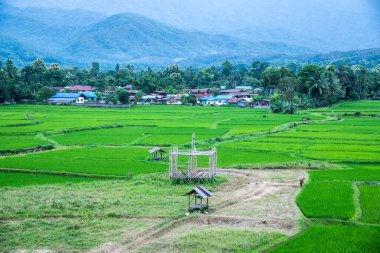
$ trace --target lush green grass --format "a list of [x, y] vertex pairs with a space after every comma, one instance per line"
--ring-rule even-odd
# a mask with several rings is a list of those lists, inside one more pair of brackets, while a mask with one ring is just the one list
[[12, 187], [15, 186], [19, 187], [29, 185], [57, 184], [64, 183], [73, 183], [93, 181], [97, 179], [79, 177], [57, 176], [37, 174], [25, 173], [3, 172], [0, 171], [0, 187], [8, 186]]
[[21, 150], [34, 148], [40, 146], [46, 146], [50, 143], [38, 139], [34, 136], [30, 136], [4, 135], [0, 135], [0, 152], [3, 152], [15, 150]]
[[[0, 217], [52, 217], [95, 217], [112, 217], [116, 216], [133, 217], [174, 217], [183, 216], [187, 207], [187, 199], [184, 194], [193, 188], [194, 184], [183, 184], [177, 185], [172, 183], [168, 178], [166, 173], [162, 174], [152, 174], [135, 176], [127, 180], [121, 180], [115, 181], [103, 180], [94, 182], [57, 184], [53, 185], [29, 186], [18, 188], [7, 187], [5, 188], [0, 188]], [[226, 179], [219, 177], [216, 181], [204, 184], [211, 192], [213, 189]]]
[[99, 219], [90, 219], [86, 218], [74, 219], [56, 218], [58, 219], [28, 219], [5, 221], [0, 222], [0, 251], [5, 253], [10, 252], [14, 252], [19, 249], [38, 250], [44, 249], [56, 252], [81, 252], [86, 251], [103, 243], [110, 242], [116, 242], [122, 239], [126, 233], [125, 229], [126, 227], [133, 232], [137, 232], [144, 228], [148, 228], [152, 222], [135, 220], [107, 218]]
[[337, 253], [345, 252], [350, 253], [358, 252], [365, 253], [374, 253], [379, 252], [380, 246], [380, 227], [354, 226], [347, 225], [345, 226], [338, 225], [336, 226], [312, 226], [303, 233], [295, 238], [285, 243], [271, 251], [270, 252], [308, 253], [322, 252]]
[[218, 165], [224, 167], [236, 167], [247, 166], [255, 164], [273, 163], [277, 163], [290, 162], [300, 161], [300, 159], [293, 157], [288, 153], [274, 152], [258, 152], [246, 151], [232, 150], [220, 148], [218, 151]]
[[311, 180], [316, 181], [344, 181], [369, 182], [373, 182], [377, 181], [380, 182], [380, 169], [368, 169], [367, 166], [362, 166], [365, 168], [351, 169], [328, 170], [320, 171], [311, 171], [309, 172]]
[[268, 247], [274, 241], [284, 238], [284, 236], [278, 233], [258, 232], [247, 230], [206, 230], [204, 231], [192, 232], [181, 238], [171, 245], [168, 250], [176, 252], [216, 252], [257, 252], [264, 247]]
[[[135, 176], [127, 180], [110, 181], [104, 180], [95, 182], [71, 183], [48, 185], [0, 188], [0, 252], [13, 252], [19, 249], [45, 249], [57, 252], [82, 252], [106, 242], [115, 242], [132, 238], [144, 229], [164, 223], [169, 220], [184, 216], [187, 208], [187, 199], [183, 194], [193, 188], [195, 185], [184, 184], [174, 185], [165, 174], [160, 174]], [[213, 192], [221, 183], [225, 182], [226, 178], [218, 177], [216, 181], [203, 184]]]
[[306, 217], [313, 218], [331, 218], [349, 220], [353, 215], [355, 210], [353, 199], [354, 189], [353, 191], [352, 183], [348, 182], [312, 182], [306, 185], [306, 186], [297, 198], [297, 203]]
[[40, 153], [22, 156], [11, 157], [0, 159], [0, 167], [33, 170], [57, 172], [78, 173], [101, 175], [105, 175], [126, 176], [130, 174], [141, 174], [167, 171], [167, 165], [162, 162], [158, 162], [150, 161], [150, 155], [147, 148], [138, 147], [118, 148], [102, 148], [75, 148], [63, 150]]
[[362, 212], [362, 216], [361, 220], [362, 222], [380, 224], [380, 186], [364, 185], [362, 185], [359, 187], [361, 195], [360, 198]]
[[228, 129], [191, 128], [161, 127], [162, 128], [152, 127], [121, 127], [119, 128], [114, 128], [94, 130], [81, 131], [53, 136], [49, 137], [52, 139], [63, 145], [110, 145], [114, 146], [118, 145], [120, 146], [133, 144], [152, 145], [163, 145], [170, 146], [176, 144], [182, 144], [191, 142], [191, 136], [193, 132], [197, 135], [197, 140], [208, 139], [220, 136], [226, 133]]

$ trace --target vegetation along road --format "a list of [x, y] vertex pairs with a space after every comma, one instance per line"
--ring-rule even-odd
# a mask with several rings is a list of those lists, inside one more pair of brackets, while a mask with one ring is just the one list
[[[256, 110], [225, 107], [139, 106], [128, 109], [103, 109], [63, 106], [10, 105], [0, 107], [0, 252], [262, 252], [380, 252], [380, 101], [343, 102], [328, 108], [301, 111], [292, 115], [272, 113], [268, 110]], [[216, 146], [218, 151], [218, 178], [203, 185], [215, 194], [210, 200], [211, 209], [208, 214], [192, 214], [186, 217], [187, 199], [183, 196], [193, 185], [172, 183], [168, 178], [168, 160], [152, 162], [148, 151], [156, 145], [167, 151], [176, 146], [183, 149], [190, 149], [191, 133], [196, 133], [199, 150]], [[301, 190], [297, 180], [306, 176], [306, 183]]]

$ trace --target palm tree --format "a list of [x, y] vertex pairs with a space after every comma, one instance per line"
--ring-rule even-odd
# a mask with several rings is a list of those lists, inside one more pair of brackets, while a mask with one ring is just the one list
[[328, 78], [325, 77], [323, 72], [321, 71], [316, 71], [313, 76], [309, 77], [309, 78], [305, 83], [306, 87], [308, 88], [308, 92], [309, 96], [310, 96], [317, 99], [323, 96], [329, 86], [328, 83]]

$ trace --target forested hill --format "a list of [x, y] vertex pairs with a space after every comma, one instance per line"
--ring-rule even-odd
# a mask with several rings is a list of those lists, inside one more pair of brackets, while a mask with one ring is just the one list
[[110, 17], [103, 21], [92, 26], [85, 32], [77, 37], [69, 48], [70, 55], [78, 56], [85, 61], [94, 61], [114, 63], [117, 61], [130, 61], [139, 64], [159, 63], [167, 64], [184, 61], [197, 57], [206, 58], [219, 55], [234, 56], [247, 56], [256, 57], [268, 54], [276, 54], [297, 55], [301, 53], [311, 53], [308, 49], [276, 43], [252, 43], [239, 40], [231, 37], [220, 35], [209, 35], [204, 33], [184, 31], [146, 18], [135, 14], [118, 14]]
[[[188, 62], [195, 58], [204, 59], [208, 63], [214, 63], [213, 59], [219, 56], [226, 58], [249, 59], [271, 55], [292, 56], [314, 52], [306, 48], [278, 43], [261, 42], [255, 43], [222, 35], [210, 35], [205, 33], [183, 30], [134, 14], [122, 14], [106, 17], [85, 11], [63, 11], [56, 9], [49, 10], [34, 8], [22, 9], [14, 8], [3, 4], [0, 8], [0, 44], [2, 48], [0, 56], [3, 60], [10, 57], [19, 65], [32, 62], [36, 57], [41, 57], [47, 61], [58, 62], [63, 65], [80, 66], [86, 66], [95, 60], [105, 65], [109, 64], [113, 66], [115, 62], [123, 62], [138, 65], [162, 66], [174, 63]], [[67, 23], [62, 22], [66, 19]]]
[[333, 52], [326, 54], [319, 54], [299, 59], [304, 62], [308, 62], [320, 64], [333, 64], [337, 65], [344, 64], [352, 65], [359, 64], [365, 66], [372, 67], [380, 64], [380, 48], [373, 49], [359, 50], [355, 50], [344, 52]]
[[131, 64], [137, 67], [164, 67], [175, 63], [181, 67], [219, 65], [227, 59], [242, 63], [250, 63], [254, 60], [264, 61], [275, 64], [282, 65], [294, 62], [299, 64], [308, 63], [316, 63], [327, 64], [338, 62], [350, 65], [359, 64], [370, 67], [379, 64], [380, 49], [354, 51], [341, 53], [337, 52], [326, 54], [320, 54], [304, 47], [290, 45], [281, 43], [263, 42], [251, 42], [224, 35], [215, 35], [194, 31], [187, 31], [135, 14], [128, 13], [115, 15], [108, 17], [98, 13], [88, 11], [34, 8], [15, 8], [5, 4], [0, 1], [0, 61], [4, 61], [10, 57], [16, 65], [21, 66], [32, 63], [36, 58], [42, 58], [48, 63], [58, 63], [62, 66], [75, 66], [86, 68], [93, 62], [99, 62], [103, 68], [113, 68], [116, 63]]

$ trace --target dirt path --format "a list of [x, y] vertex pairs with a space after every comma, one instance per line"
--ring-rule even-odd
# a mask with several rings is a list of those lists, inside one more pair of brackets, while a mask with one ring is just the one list
[[92, 253], [105, 252], [122, 252], [167, 251], [168, 247], [171, 243], [195, 229], [198, 231], [204, 229], [253, 229], [259, 231], [275, 231], [290, 235], [296, 232], [298, 228], [297, 221], [299, 219], [300, 213], [294, 201], [296, 195], [299, 189], [298, 180], [300, 177], [307, 176], [306, 172], [301, 170], [237, 170], [228, 169], [220, 170], [220, 174], [231, 176], [229, 182], [218, 189], [210, 200], [210, 207], [209, 214], [196, 214], [163, 223], [157, 226], [149, 228], [134, 236], [127, 238], [120, 244], [105, 244], [98, 248], [91, 251]]

